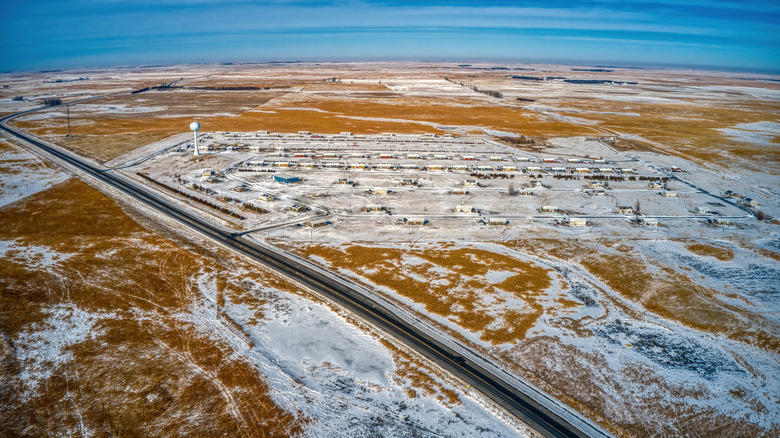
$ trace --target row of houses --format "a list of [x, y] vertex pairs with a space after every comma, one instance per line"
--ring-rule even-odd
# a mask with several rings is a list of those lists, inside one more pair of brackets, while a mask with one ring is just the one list
[[533, 174], [544, 173], [553, 175], [560, 174], [636, 174], [639, 170], [626, 168], [588, 167], [557, 167], [523, 166], [511, 165], [495, 166], [484, 164], [475, 165], [461, 164], [446, 165], [442, 164], [396, 163], [374, 163], [370, 162], [352, 163], [337, 161], [277, 161], [266, 160], [262, 161], [251, 161], [245, 164], [251, 166], [286, 168], [325, 169], [368, 170], [415, 170], [456, 172], [454, 171], [471, 172], [521, 172], [527, 174]]

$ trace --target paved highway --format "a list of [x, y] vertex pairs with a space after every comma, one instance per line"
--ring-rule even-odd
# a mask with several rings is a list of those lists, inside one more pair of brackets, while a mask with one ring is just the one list
[[0, 118], [0, 129], [21, 140], [58, 162], [122, 191], [127, 195], [212, 240], [251, 259], [256, 261], [330, 300], [395, 338], [437, 364], [472, 387], [541, 434], [548, 437], [573, 437], [608, 436], [608, 434], [543, 394], [528, 387], [521, 390], [517, 380], [505, 375], [474, 352], [459, 344], [443, 333], [432, 334], [397, 314], [381, 300], [371, 297], [361, 288], [334, 274], [328, 273], [284, 252], [270, 249], [207, 222], [189, 212], [172, 205], [160, 196], [112, 172], [93, 166], [76, 156], [49, 145], [30, 135], [7, 126], [8, 120], [22, 113]]

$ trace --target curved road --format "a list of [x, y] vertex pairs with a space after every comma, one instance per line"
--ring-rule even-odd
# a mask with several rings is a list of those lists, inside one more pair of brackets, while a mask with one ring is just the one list
[[398, 315], [382, 303], [360, 292], [360, 288], [335, 275], [328, 275], [302, 261], [282, 252], [271, 250], [235, 234], [212, 225], [184, 210], [170, 204], [160, 197], [141, 187], [115, 174], [93, 166], [75, 156], [48, 145], [29, 135], [6, 125], [6, 121], [25, 112], [3, 117], [0, 121], [0, 128], [12, 136], [22, 140], [49, 156], [125, 193], [142, 203], [222, 245], [260, 263], [335, 302], [420, 353], [477, 390], [541, 434], [548, 437], [574, 437], [609, 436], [606, 432], [561, 406], [558, 414], [548, 407], [552, 401], [541, 393], [521, 390], [489, 367], [467, 358], [479, 357], [477, 354], [454, 342], [446, 343]]

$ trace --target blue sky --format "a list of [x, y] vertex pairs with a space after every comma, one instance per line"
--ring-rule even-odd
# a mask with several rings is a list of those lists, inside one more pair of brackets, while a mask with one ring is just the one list
[[323, 61], [396, 60], [531, 62], [637, 65], [680, 65], [780, 73], [780, 1], [630, 0], [570, 1], [558, 0], [534, 1], [398, 1], [346, 0], [333, 2], [280, 0], [262, 1], [236, 0], [158, 0], [150, 1], [98, 0], [0, 0], [0, 70], [7, 71], [114, 65], [311, 60]]

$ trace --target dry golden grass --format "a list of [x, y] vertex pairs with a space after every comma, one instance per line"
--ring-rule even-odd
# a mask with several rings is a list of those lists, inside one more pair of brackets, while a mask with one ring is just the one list
[[[173, 435], [222, 436], [290, 436], [300, 433], [306, 421], [300, 414], [287, 412], [272, 401], [266, 384], [253, 364], [234, 357], [231, 346], [176, 317], [202, 300], [191, 273], [195, 269], [218, 277], [230, 275], [226, 271], [219, 272], [212, 259], [186, 248], [186, 242], [175, 242], [148, 232], [124, 214], [114, 202], [78, 180], [71, 180], [0, 210], [0, 239], [17, 241], [15, 245], [39, 245], [70, 256], [50, 269], [34, 269], [10, 254], [0, 260], [0, 325], [3, 340], [13, 340], [22, 332], [32, 331], [47, 318], [51, 306], [76, 308], [98, 315], [96, 336], [68, 348], [74, 359], [52, 370], [52, 375], [30, 399], [4, 397], [0, 407], [4, 430], [12, 436], [35, 436], [76, 433], [82, 423], [99, 436], [169, 436]], [[22, 365], [4, 347], [2, 372], [3, 394], [21, 393], [19, 375]], [[225, 297], [253, 300], [251, 294], [241, 288], [236, 278], [221, 281]], [[101, 313], [113, 313], [111, 318], [99, 318]]]
[[525, 250], [544, 256], [551, 256], [580, 264], [614, 290], [629, 300], [642, 304], [645, 309], [665, 318], [705, 332], [722, 335], [776, 353], [780, 352], [780, 339], [775, 335], [779, 329], [774, 323], [760, 315], [726, 302], [719, 298], [722, 294], [715, 290], [701, 286], [688, 277], [667, 267], [661, 266], [624, 244], [616, 245], [612, 242], [613, 251], [599, 248], [596, 243], [537, 239], [516, 242]]
[[760, 101], [737, 101], [736, 103], [714, 102], [686, 105], [677, 103], [673, 104], [626, 103], [603, 100], [586, 100], [582, 101], [563, 101], [560, 105], [575, 108], [589, 110], [596, 108], [600, 111], [611, 112], [628, 112], [639, 113], [641, 117], [606, 114], [582, 113], [561, 113], [599, 122], [599, 128], [618, 132], [638, 135], [661, 146], [652, 146], [662, 152], [706, 162], [727, 163], [729, 159], [722, 151], [745, 158], [776, 163], [780, 162], [780, 152], [775, 148], [751, 145], [734, 141], [724, 136], [718, 129], [734, 127], [739, 124], [766, 121], [780, 122], [780, 104], [766, 104]]
[[733, 259], [734, 253], [732, 249], [699, 243], [692, 243], [685, 246], [689, 251], [702, 256], [708, 256], [716, 258], [721, 261], [729, 261]]
[[[162, 107], [164, 111], [131, 114], [115, 113], [102, 114], [75, 111], [71, 114], [73, 138], [66, 139], [67, 128], [65, 118], [15, 121], [15, 125], [34, 134], [52, 136], [61, 144], [99, 160], [107, 161], [135, 148], [186, 130], [194, 114], [207, 131], [242, 131], [269, 130], [279, 132], [294, 132], [305, 130], [321, 133], [336, 133], [344, 131], [366, 134], [386, 132], [409, 133], [433, 133], [442, 132], [425, 123], [448, 125], [469, 125], [520, 133], [531, 136], [587, 135], [601, 132], [590, 127], [549, 120], [532, 112], [515, 107], [488, 105], [478, 101], [431, 98], [398, 98], [391, 94], [379, 93], [374, 86], [367, 87], [372, 93], [353, 93], [348, 96], [327, 94], [342, 87], [352, 89], [356, 86], [316, 84], [311, 86], [317, 93], [289, 95], [284, 92], [157, 92], [105, 98], [91, 103], [135, 107]], [[323, 111], [293, 110], [284, 108], [316, 108]], [[365, 117], [391, 120], [361, 120]], [[236, 116], [219, 115], [228, 113]]]
[[[325, 258], [335, 267], [351, 270], [367, 278], [377, 285], [389, 287], [404, 296], [424, 305], [427, 311], [452, 319], [465, 329], [478, 333], [483, 340], [495, 344], [510, 343], [523, 338], [545, 310], [539, 301], [551, 283], [548, 270], [507, 256], [473, 248], [448, 248], [440, 250], [418, 250], [402, 251], [395, 249], [361, 246], [356, 245], [341, 249], [324, 246], [310, 246], [300, 251], [307, 256], [314, 255]], [[491, 285], [484, 277], [490, 271], [512, 272], [504, 281]], [[503, 305], [510, 296], [526, 303], [523, 309], [507, 308]], [[419, 257], [424, 262], [416, 264], [404, 263], [404, 258], [409, 256]], [[446, 274], [439, 273], [442, 268], [446, 269]]]

